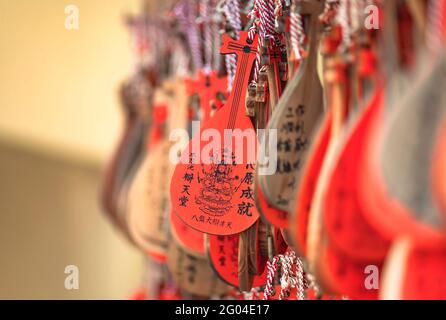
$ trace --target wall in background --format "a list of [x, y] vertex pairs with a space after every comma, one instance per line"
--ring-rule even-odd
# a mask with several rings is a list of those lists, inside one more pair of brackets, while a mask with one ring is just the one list
[[[116, 142], [121, 126], [121, 115], [117, 92], [119, 85], [132, 71], [132, 57], [128, 33], [123, 23], [123, 14], [138, 10], [140, 0], [13, 0], [0, 0], [0, 253], [0, 299], [28, 298], [87, 299], [125, 298], [139, 285], [142, 263], [142, 255], [125, 242], [113, 229], [97, 205], [101, 166]], [[80, 267], [80, 291], [67, 291], [64, 287], [64, 268], [71, 263]], [[76, 31], [65, 30], [65, 5], [76, 4], [80, 10], [80, 29]]]
[[[0, 299], [126, 299], [140, 284], [142, 269], [142, 254], [132, 247], [113, 228], [99, 208], [98, 195], [100, 171], [89, 167], [56, 160], [20, 150], [15, 147], [2, 145], [0, 149], [0, 290]], [[64, 273], [66, 265], [75, 265], [79, 267], [80, 277], [79, 290], [73, 291], [66, 290], [64, 284], [66, 274]]]
[[[75, 157], [81, 160], [102, 163], [111, 149], [119, 132], [121, 122], [119, 102], [117, 91], [120, 83], [131, 73], [132, 59], [129, 36], [123, 21], [124, 14], [137, 11], [141, 2], [137, 0], [76, 0], [72, 1], [56, 0], [0, 0], [0, 139], [22, 144], [40, 151], [55, 153], [59, 156]], [[71, 3], [80, 9], [79, 30], [71, 31], [65, 29], [65, 7]]]

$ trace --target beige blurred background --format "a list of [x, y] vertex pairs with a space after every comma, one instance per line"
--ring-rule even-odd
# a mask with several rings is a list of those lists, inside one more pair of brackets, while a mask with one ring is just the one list
[[[121, 128], [121, 116], [117, 92], [118, 85], [132, 72], [132, 56], [129, 35], [123, 23], [123, 14], [137, 11], [140, 5], [139, 0], [0, 0], [0, 255], [0, 299], [25, 299], [104, 299], [127, 298], [140, 283], [142, 262], [142, 256], [125, 242], [113, 229], [100, 211], [97, 199], [102, 167], [114, 145]], [[64, 287], [66, 265], [77, 265], [80, 271], [80, 290], [68, 291]], [[65, 7], [71, 4], [79, 7], [79, 30], [65, 30]]]

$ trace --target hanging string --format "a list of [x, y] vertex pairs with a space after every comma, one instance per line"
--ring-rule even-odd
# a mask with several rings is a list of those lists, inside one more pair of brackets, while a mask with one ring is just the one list
[[327, 27], [332, 25], [334, 20], [338, 13], [340, 5], [340, 0], [326, 0], [325, 5], [324, 11], [321, 15], [320, 17], [320, 21]]
[[[257, 33], [260, 26], [260, 25], [259, 5], [261, 0], [255, 0], [254, 2], [252, 11], [249, 14], [249, 19], [250, 17], [253, 21], [253, 22], [248, 32], [248, 38], [252, 43], [254, 40], [255, 34]], [[257, 82], [259, 70], [260, 69], [261, 57], [260, 53], [261, 41], [260, 36], [259, 38], [259, 43], [255, 61], [254, 64], [254, 76], [253, 80], [251, 84], [253, 86], [255, 86]]]
[[220, 26], [223, 20], [220, 12], [218, 12], [218, 7], [214, 0], [211, 0], [210, 4], [211, 8], [217, 8], [213, 10], [211, 22], [211, 31], [213, 42], [212, 40], [213, 52], [213, 58], [212, 69], [218, 71], [220, 67], [221, 62], [221, 58], [220, 49], [221, 43]]
[[297, 10], [296, 5], [296, 1], [294, 1], [291, 9], [290, 16], [290, 35], [291, 45], [295, 56], [297, 60], [301, 60], [302, 56], [301, 52], [302, 46], [305, 40], [305, 35], [303, 26], [303, 22], [301, 14]]
[[275, 292], [274, 287], [274, 280], [276, 275], [277, 269], [277, 264], [279, 260], [277, 256], [272, 259], [272, 260], [268, 261], [266, 266], [267, 270], [267, 282], [265, 287], [264, 292], [263, 300], [269, 300], [270, 297], [274, 295]]
[[[224, 11], [228, 24], [232, 28], [235, 38], [238, 39], [242, 28], [241, 21], [239, 0], [226, 0], [226, 5], [225, 3]], [[237, 59], [236, 55], [231, 54], [225, 56], [227, 73], [228, 73], [228, 91], [231, 91], [232, 89], [236, 69]]]
[[321, 292], [319, 287], [314, 276], [310, 273], [305, 273], [305, 279], [304, 277], [305, 284], [305, 288], [308, 288], [314, 290], [316, 296], [319, 296]]
[[351, 28], [353, 33], [359, 31], [364, 21], [364, 19], [362, 19], [362, 17], [361, 13], [364, 12], [363, 8], [364, 0], [356, 0], [350, 2], [350, 6]]
[[276, 31], [279, 30], [279, 25], [280, 25], [279, 21], [280, 17], [283, 13], [283, 5], [282, 0], [275, 0], [276, 4], [275, 11], [274, 10], [275, 19], [274, 24], [275, 22], [275, 27]]
[[305, 285], [304, 272], [302, 260], [299, 258], [297, 258], [296, 265], [297, 286], [297, 296], [298, 300], [304, 300], [305, 298], [305, 289], [306, 289]]
[[259, 0], [254, 0], [252, 10], [248, 13], [248, 17], [252, 20], [252, 24], [249, 29], [248, 32], [248, 38], [251, 42], [253, 41], [258, 28], [259, 23], [258, 8], [258, 4]]
[[293, 269], [296, 259], [294, 251], [290, 251], [285, 253], [285, 255], [280, 256], [281, 264], [281, 268], [282, 274], [280, 280], [281, 287], [281, 291], [279, 295], [279, 300], [283, 300], [289, 297], [290, 295], [291, 288], [295, 288], [297, 285], [297, 278]]
[[434, 53], [439, 51], [443, 44], [443, 12], [444, 6], [446, 1], [442, 0], [430, 0], [428, 4], [428, 22], [426, 34], [426, 44], [429, 50]]
[[203, 69], [203, 64], [202, 53], [200, 43], [200, 39], [198, 30], [196, 22], [197, 18], [197, 4], [195, 0], [188, 0], [188, 18], [189, 26], [187, 30], [187, 34], [189, 41], [191, 49], [192, 57], [194, 62], [195, 70]]
[[172, 47], [171, 68], [173, 74], [179, 77], [184, 77], [189, 75], [189, 57], [182, 41], [176, 36], [173, 41]]
[[186, 30], [186, 36], [188, 40], [189, 45], [194, 66], [195, 70], [201, 69], [203, 68], [202, 55], [198, 30], [196, 23], [197, 15], [197, 6], [195, 0], [187, 0], [183, 2], [176, 6], [179, 8], [179, 18], [182, 22], [184, 30]]
[[304, 275], [303, 264], [300, 258], [297, 257], [295, 251], [289, 251], [284, 254], [275, 256], [272, 260], [267, 262], [267, 282], [265, 287], [263, 300], [268, 300], [275, 294], [274, 281], [278, 269], [280, 268], [281, 274], [280, 279], [281, 291], [279, 295], [279, 300], [287, 299], [290, 295], [292, 288], [296, 288], [298, 300], [305, 300], [305, 291], [307, 287]]
[[247, 292], [243, 292], [244, 301], [245, 300], [259, 300], [260, 295], [259, 288], [252, 288], [251, 291]]
[[350, 21], [350, 0], [341, 0], [340, 2], [338, 19], [342, 29], [342, 42], [345, 50], [347, 48], [351, 45], [352, 39], [352, 31]]
[[249, 16], [255, 20], [252, 26], [249, 31], [249, 38], [252, 42], [255, 36], [255, 32], [258, 28], [259, 37], [258, 38], [258, 48], [254, 68], [254, 73], [252, 83], [253, 85], [257, 84], [259, 74], [261, 66], [261, 56], [260, 49], [263, 45], [266, 40], [274, 40], [276, 36], [275, 25], [275, 13], [274, 0], [258, 0], [254, 2], [254, 7]]
[[279, 300], [283, 300], [289, 296], [290, 288], [293, 284], [293, 279], [290, 274], [292, 273], [292, 263], [290, 263], [288, 254], [286, 253], [285, 255], [281, 256], [280, 257], [281, 270], [282, 274], [280, 278], [281, 291], [279, 295]]
[[[166, 73], [168, 70], [168, 62], [164, 59], [165, 55], [168, 50], [168, 43], [164, 40], [167, 36], [164, 29], [163, 20], [159, 19], [151, 18], [150, 22], [146, 16], [145, 19], [145, 28], [144, 35], [146, 43], [147, 53], [150, 53], [144, 55], [143, 60], [143, 64], [145, 67], [149, 67], [153, 68], [157, 70], [157, 75], [161, 78], [166, 75]], [[160, 60], [163, 63], [159, 63]]]
[[[203, 68], [202, 55], [200, 44], [200, 40], [197, 26], [196, 22], [197, 18], [197, 8], [195, 0], [185, 0], [180, 2], [174, 7], [173, 12], [174, 15], [177, 19], [180, 26], [182, 30], [186, 30], [186, 37], [190, 50], [195, 71]], [[162, 43], [166, 41], [160, 41]]]
[[205, 74], [209, 74], [212, 68], [212, 57], [213, 53], [212, 34], [211, 30], [210, 7], [210, 0], [200, 0], [200, 17], [198, 22], [202, 24], [203, 30], [204, 55], [205, 61], [204, 68]]
[[131, 45], [134, 51], [133, 60], [134, 61], [133, 65], [135, 68], [135, 72], [138, 72], [142, 66], [151, 66], [153, 61], [153, 51], [149, 50], [149, 44], [150, 46], [149, 37], [150, 33], [148, 29], [149, 29], [149, 25], [147, 17], [144, 15], [136, 17], [132, 17], [128, 23], [131, 31]]
[[265, 39], [269, 39], [273, 40], [276, 34], [275, 25], [275, 4], [274, 0], [260, 0], [259, 15], [260, 13], [260, 27], [259, 34], [261, 38]]

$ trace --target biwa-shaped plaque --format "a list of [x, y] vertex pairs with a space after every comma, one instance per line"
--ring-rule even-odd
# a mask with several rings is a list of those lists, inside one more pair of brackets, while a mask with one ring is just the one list
[[[319, 176], [310, 212], [309, 224], [307, 234], [307, 252], [311, 270], [320, 270], [327, 263], [319, 253], [325, 250], [331, 250], [338, 258], [346, 263], [368, 263], [377, 265], [382, 262], [388, 247], [388, 240], [381, 236], [378, 229], [365, 219], [359, 197], [359, 181], [362, 152], [367, 145], [374, 117], [383, 108], [383, 86], [378, 86], [375, 91], [370, 102], [368, 102], [363, 110], [349, 125], [345, 125], [334, 117], [331, 140], [322, 169]], [[350, 101], [346, 99], [356, 84], [348, 82], [345, 72], [343, 72], [343, 80], [334, 86], [329, 99], [333, 102], [334, 115], [343, 113], [351, 108]], [[347, 86], [346, 94], [338, 89]], [[347, 109], [341, 106], [347, 102]], [[343, 127], [342, 131], [338, 130]]]
[[[199, 70], [197, 80], [186, 79], [186, 86], [188, 95], [191, 96], [197, 94], [200, 101], [200, 119], [202, 123], [206, 123], [215, 113], [217, 99], [222, 97], [226, 100], [227, 77], [219, 77], [217, 71], [213, 70], [207, 73], [203, 70]], [[198, 257], [205, 257], [205, 234], [191, 227], [185, 223], [171, 209], [170, 222], [171, 232], [176, 242], [187, 252]]]
[[247, 32], [240, 32], [240, 40], [234, 40], [224, 34], [221, 52], [225, 54], [237, 54], [237, 68], [232, 91], [225, 106], [220, 109], [210, 120], [201, 127], [199, 134], [192, 138], [175, 169], [170, 188], [172, 206], [175, 212], [184, 222], [197, 230], [211, 234], [225, 235], [238, 233], [248, 228], [259, 218], [253, 199], [253, 178], [257, 145], [257, 136], [251, 120], [245, 113], [245, 99], [251, 71], [256, 54], [257, 36], [250, 42]]
[[435, 198], [439, 206], [440, 210], [443, 215], [443, 221], [446, 217], [446, 156], [446, 116], [445, 116], [441, 126], [440, 132], [439, 132], [435, 149], [433, 161], [432, 177], [433, 185], [433, 190]]
[[324, 164], [329, 146], [331, 145], [346, 115], [346, 108], [345, 103], [334, 102], [335, 98], [339, 99], [346, 95], [345, 90], [349, 89], [340, 83], [344, 82], [342, 73], [344, 68], [336, 59], [336, 51], [340, 42], [340, 32], [339, 28], [334, 27], [325, 36], [322, 43], [321, 50], [326, 57], [324, 71], [326, 96], [330, 98], [328, 101], [332, 104], [327, 107], [327, 111], [321, 121], [312, 138], [307, 154], [305, 158], [301, 180], [296, 189], [296, 194], [294, 207], [290, 212], [292, 222], [289, 227], [290, 232], [294, 237], [294, 246], [301, 256], [306, 256], [307, 252], [307, 240], [309, 220], [319, 176]]
[[[223, 281], [237, 288], [241, 288], [239, 260], [243, 260], [240, 257], [240, 234], [232, 235], [208, 235], [206, 241], [206, 248], [209, 260], [214, 270]], [[254, 251], [243, 254], [251, 255], [254, 260], [255, 275], [251, 274], [252, 287], [259, 287], [266, 284], [267, 271], [265, 267], [268, 260], [268, 254], [264, 247], [267, 246], [266, 239], [260, 229], [268, 227], [268, 225], [257, 223], [251, 227], [255, 233], [255, 238], [256, 246], [248, 247]], [[279, 229], [274, 229], [272, 242], [273, 246], [273, 252], [282, 254], [286, 251], [288, 247], [283, 238]], [[261, 240], [263, 245], [259, 244]]]
[[144, 153], [144, 137], [150, 121], [146, 115], [151, 113], [153, 89], [150, 83], [145, 77], [144, 72], [139, 72], [126, 83], [124, 83], [121, 89], [121, 99], [125, 117], [124, 127], [119, 142], [104, 171], [101, 195], [101, 200], [104, 210], [109, 216], [114, 224], [122, 231], [127, 238], [131, 241], [125, 222], [122, 216], [123, 212], [120, 203], [121, 198], [125, 197], [127, 192], [126, 187], [127, 181], [131, 178], [134, 165], [138, 162], [139, 157]]
[[205, 257], [197, 257], [188, 253], [181, 248], [175, 241], [171, 241], [169, 245], [167, 257], [167, 265], [177, 286], [188, 293], [196, 295], [200, 298], [208, 298], [212, 296], [222, 296], [228, 293], [230, 289], [230, 287], [216, 276]]
[[407, 236], [418, 246], [427, 247], [443, 246], [445, 241], [442, 229], [440, 214], [433, 198], [432, 185], [430, 180], [432, 167], [432, 158], [434, 151], [435, 137], [441, 124], [440, 120], [446, 111], [446, 91], [437, 89], [439, 85], [446, 83], [446, 56], [442, 55], [437, 62], [426, 68], [418, 78], [413, 89], [402, 99], [394, 102], [396, 106], [392, 110], [384, 126], [377, 126], [374, 131], [373, 142], [367, 144], [367, 148], [364, 153], [363, 166], [361, 170], [359, 193], [364, 210], [365, 217], [372, 224], [384, 235], [390, 239]]
[[330, 141], [331, 136], [332, 114], [329, 109], [322, 122], [315, 138], [314, 137], [306, 160], [301, 182], [297, 190], [297, 195], [295, 201], [296, 204], [294, 212], [292, 210], [291, 221], [288, 229], [293, 236], [293, 240], [294, 246], [301, 256], [306, 256], [309, 218], [315, 190], [320, 172], [323, 165], [326, 154]]
[[[169, 141], [166, 133], [156, 145], [150, 147], [150, 151], [142, 162], [133, 182], [130, 191], [130, 198], [127, 205], [127, 223], [131, 231], [132, 236], [137, 244], [146, 252], [156, 256], [165, 256], [168, 244], [169, 216], [170, 211], [168, 190], [166, 190], [166, 182], [171, 178], [173, 170], [173, 165], [169, 160], [169, 153], [173, 143]], [[176, 129], [185, 129], [187, 121], [187, 104], [185, 83], [182, 78], [164, 82], [163, 87], [159, 89], [158, 94], [155, 98], [156, 102], [167, 104], [169, 118], [167, 124], [167, 132]]]
[[[315, 200], [313, 209], [311, 213], [311, 227], [309, 231], [310, 259], [315, 268], [320, 268], [327, 263], [318, 259], [318, 251], [329, 250], [343, 263], [349, 263], [377, 265], [381, 265], [390, 244], [389, 239], [383, 236], [378, 228], [366, 218], [360, 197], [363, 156], [369, 144], [376, 123], [382, 121], [382, 111], [384, 107], [384, 88], [380, 82], [376, 87], [371, 99], [353, 119], [338, 139], [337, 151], [333, 154], [330, 166], [324, 173], [325, 185], [320, 184], [318, 192], [320, 198]], [[369, 77], [375, 73], [372, 69], [373, 53], [361, 55], [363, 65], [370, 69], [368, 72], [361, 72]], [[374, 192], [372, 188], [366, 187], [368, 192]], [[363, 100], [359, 95], [358, 101]]]
[[[324, 1], [301, 1], [303, 18], [308, 21], [309, 51], [308, 56], [301, 64], [297, 73], [288, 83], [268, 124], [267, 129], [277, 130], [277, 168], [275, 174], [259, 176], [259, 186], [270, 204], [282, 210], [287, 211], [294, 197], [296, 187], [299, 182], [302, 162], [308, 148], [310, 138], [324, 110], [322, 87], [317, 71], [318, 49], [321, 26], [319, 16], [324, 6]], [[268, 159], [261, 156], [258, 162], [264, 164], [268, 163]]]
[[446, 264], [446, 246], [435, 248], [421, 248], [407, 238], [402, 237], [393, 243], [385, 262], [384, 271], [381, 276], [381, 283], [380, 298], [384, 300], [442, 300], [446, 299], [446, 283], [444, 280], [444, 267]]
[[170, 216], [170, 227], [171, 233], [173, 237], [177, 244], [181, 246], [183, 250], [192, 255], [199, 257], [205, 257], [205, 235], [204, 233], [192, 228], [188, 225], [183, 222], [172, 210]]
[[[373, 275], [366, 277], [369, 272], [381, 273], [384, 256], [387, 252], [387, 243], [365, 220], [361, 213], [356, 194], [357, 190], [356, 175], [360, 173], [358, 167], [361, 143], [366, 143], [365, 135], [367, 131], [372, 112], [381, 106], [382, 89], [378, 89], [374, 96], [356, 120], [353, 126], [339, 137], [339, 133], [332, 132], [333, 138], [338, 140], [339, 150], [336, 154], [327, 153], [327, 161], [332, 161], [331, 172], [328, 176], [322, 171], [318, 187], [323, 183], [325, 186], [322, 198], [318, 197], [320, 190], [316, 191], [313, 206], [310, 210], [313, 219], [318, 217], [322, 219], [318, 223], [321, 228], [312, 227], [305, 232], [319, 233], [309, 237], [310, 244], [309, 251], [310, 263], [323, 289], [328, 292], [343, 295], [353, 299], [377, 299], [379, 295], [379, 279]], [[374, 270], [369, 270], [372, 266]]]
[[379, 275], [382, 271], [382, 261], [374, 264], [359, 261], [352, 259], [345, 255], [334, 246], [327, 241], [324, 241], [320, 248], [318, 261], [324, 261], [316, 267], [315, 275], [321, 286], [323, 291], [327, 293], [345, 296], [351, 299], [370, 300], [378, 299], [379, 295]]
[[334, 161], [332, 171], [328, 181], [322, 206], [324, 225], [326, 231], [331, 242], [347, 256], [354, 259], [371, 263], [382, 261], [386, 254], [390, 244], [389, 239], [383, 238], [375, 228], [368, 221], [364, 215], [358, 194], [360, 184], [358, 179], [362, 173], [361, 168], [361, 160], [370, 134], [373, 121], [379, 121], [375, 114], [379, 114], [379, 109], [383, 107], [383, 89], [381, 85], [376, 91], [370, 102], [366, 106], [360, 116], [345, 134], [342, 140], [339, 153]]
[[[282, 60], [282, 51], [280, 47], [275, 46], [267, 48], [267, 58], [269, 61], [267, 68], [267, 81], [268, 87], [264, 105], [263, 103], [256, 109], [257, 117], [257, 129], [265, 129], [267, 124], [267, 120], [272, 112], [276, 109], [278, 101], [282, 94], [283, 88], [283, 84], [280, 75], [280, 64]], [[288, 212], [277, 208], [269, 203], [266, 199], [258, 183], [259, 175], [259, 168], [257, 165], [256, 176], [255, 175], [256, 180], [254, 193], [254, 197], [260, 216], [269, 223], [278, 228], [286, 228], [288, 224]], [[260, 84], [260, 79], [257, 85], [258, 87]]]

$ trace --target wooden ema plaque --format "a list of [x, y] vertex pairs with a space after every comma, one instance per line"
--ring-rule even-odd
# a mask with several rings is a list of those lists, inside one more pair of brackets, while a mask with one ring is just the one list
[[[123, 156], [120, 161], [122, 161], [117, 174], [118, 176], [118, 181], [122, 181], [120, 189], [117, 190], [116, 199], [117, 217], [122, 228], [130, 235], [132, 243], [136, 244], [133, 239], [127, 223], [127, 204], [129, 200], [129, 193], [133, 180], [142, 160], [146, 153], [146, 148], [148, 128], [150, 127], [151, 120], [149, 116], [153, 109], [153, 103], [152, 94], [149, 96], [139, 91], [144, 91], [144, 87], [140, 82], [132, 95], [135, 100], [135, 107], [137, 107], [139, 116], [137, 121], [135, 124], [128, 141], [127, 150], [123, 152]], [[147, 102], [150, 106], [150, 109], [141, 110], [142, 106], [147, 105]]]
[[[234, 287], [238, 288], [240, 287], [239, 276], [239, 246], [240, 234], [236, 234], [232, 235], [207, 235], [207, 251], [209, 260], [213, 268], [222, 280]], [[264, 256], [261, 260], [257, 247], [255, 255], [257, 266], [257, 270], [261, 271], [253, 280], [253, 286], [258, 287], [264, 285], [266, 282], [266, 271], [265, 266], [268, 258]], [[258, 232], [258, 222], [256, 228]]]
[[102, 205], [106, 213], [109, 215], [113, 222], [116, 222], [116, 217], [115, 201], [114, 197], [116, 185], [116, 175], [118, 168], [119, 160], [127, 143], [126, 143], [131, 131], [137, 117], [137, 113], [132, 107], [133, 105], [129, 102], [125, 91], [128, 90], [126, 84], [122, 84], [120, 95], [121, 97], [121, 104], [123, 108], [124, 118], [124, 127], [120, 137], [120, 139], [110, 160], [105, 169], [102, 185], [101, 198]]
[[[317, 52], [321, 27], [319, 16], [323, 8], [324, 1], [302, 1], [302, 14], [309, 22], [308, 32], [309, 36], [309, 55], [301, 64], [297, 73], [288, 83], [268, 124], [267, 129], [277, 130], [277, 169], [275, 174], [259, 176], [259, 186], [268, 202], [279, 209], [287, 211], [294, 196], [295, 189], [300, 180], [300, 175], [303, 158], [308, 148], [309, 138], [312, 134], [317, 122], [323, 113], [324, 106], [323, 101], [322, 88], [317, 71]], [[267, 159], [260, 158], [259, 163], [267, 163]]]
[[[325, 239], [320, 251], [318, 260], [323, 262], [316, 265], [315, 274], [324, 291], [333, 294], [346, 296], [351, 299], [371, 300], [378, 299], [379, 295], [379, 290], [375, 287], [366, 287], [367, 273], [367, 268], [371, 263], [357, 261], [346, 256], [340, 251]], [[382, 269], [382, 261], [372, 265], [377, 267], [380, 275]]]
[[[146, 80], [142, 82], [141, 75], [138, 75], [122, 86], [120, 95], [125, 117], [124, 128], [116, 148], [105, 170], [102, 185], [101, 199], [104, 210], [108, 215], [113, 223], [119, 228], [130, 241], [132, 240], [122, 219], [119, 204], [128, 177], [131, 173], [134, 165], [137, 161], [143, 151], [143, 140], [147, 127], [147, 117], [143, 117], [151, 108], [151, 102], [152, 89], [150, 85]], [[135, 93], [135, 86], [141, 89], [141, 86], [145, 86], [145, 90], [139, 90]], [[145, 98], [136, 99], [135, 95], [139, 97], [144, 96]]]
[[349, 95], [351, 89], [346, 77], [347, 63], [337, 54], [329, 56], [326, 60], [326, 68], [325, 77], [328, 107], [331, 113], [330, 138], [314, 191], [308, 218], [308, 226], [306, 244], [306, 252], [309, 264], [310, 270], [314, 270], [319, 267], [319, 264], [325, 262], [317, 260], [321, 257], [319, 253], [322, 249], [325, 232], [323, 209], [323, 204], [333, 166], [336, 162], [337, 156], [340, 150], [341, 139], [344, 131], [341, 131], [345, 124], [345, 120], [349, 109]]
[[[207, 252], [209, 260], [213, 268], [222, 280], [234, 287], [238, 288], [240, 287], [239, 276], [239, 244], [240, 234], [236, 234], [232, 235], [206, 235]], [[252, 287], [259, 287], [266, 284], [266, 279], [267, 271], [265, 268], [268, 258], [266, 254], [261, 255], [259, 246], [257, 244], [255, 253], [256, 257], [258, 275], [254, 277]], [[273, 243], [274, 247], [273, 250], [278, 253], [284, 253], [288, 247], [281, 236], [280, 229], [275, 229]], [[257, 237], [259, 237], [259, 232], [258, 223], [256, 224]]]
[[363, 216], [361, 206], [358, 200], [358, 177], [361, 173], [359, 167], [364, 146], [368, 143], [367, 137], [374, 115], [383, 105], [383, 88], [377, 87], [371, 100], [351, 125], [340, 131], [343, 124], [342, 116], [349, 107], [342, 107], [348, 94], [341, 94], [334, 91], [329, 91], [332, 103], [331, 110], [336, 110], [338, 115], [331, 120], [338, 125], [332, 126], [331, 139], [315, 191], [312, 206], [310, 210], [310, 221], [308, 229], [307, 250], [311, 269], [315, 273], [324, 289], [332, 293], [344, 295], [353, 299], [377, 299], [379, 293], [376, 287], [366, 288], [366, 281], [367, 277], [366, 270], [371, 265], [376, 266], [379, 272], [389, 244], [368, 222]]
[[446, 157], [446, 117], [444, 117], [437, 140], [437, 141], [434, 153], [432, 174], [433, 188], [434, 195], [439, 207], [440, 211], [443, 215], [444, 220], [446, 217]]
[[[291, 233], [294, 238], [294, 243], [297, 250], [301, 256], [306, 256], [307, 252], [307, 242], [309, 218], [319, 176], [323, 166], [330, 143], [334, 140], [346, 114], [346, 109], [342, 104], [336, 109], [333, 105], [328, 107], [328, 109], [311, 140], [312, 142], [305, 160], [301, 180], [297, 188], [294, 207], [291, 211], [293, 223], [290, 227]], [[332, 101], [335, 96], [333, 88], [336, 88], [342, 79], [342, 67], [336, 70], [337, 62], [334, 57], [335, 56], [340, 42], [341, 34], [339, 28], [334, 27], [324, 38], [322, 43], [321, 50], [326, 56], [325, 80], [326, 84], [326, 91], [331, 95]], [[338, 93], [345, 93], [345, 88]]]
[[[188, 147], [182, 154], [180, 162], [175, 169], [171, 184], [171, 200], [174, 211], [185, 223], [202, 232], [213, 234], [227, 235], [238, 233], [250, 227], [259, 218], [252, 195], [253, 191], [253, 177], [255, 165], [247, 162], [248, 151], [246, 142], [238, 152], [238, 156], [243, 157], [240, 161], [223, 161], [235, 158], [235, 139], [230, 137], [231, 145], [224, 145], [225, 129], [246, 131], [252, 136], [252, 140], [257, 143], [256, 133], [250, 118], [245, 114], [245, 103], [247, 88], [252, 67], [256, 54], [257, 36], [251, 44], [247, 32], [240, 32], [240, 40], [234, 40], [224, 34], [221, 52], [225, 54], [238, 54], [237, 66], [233, 89], [225, 106], [218, 111], [215, 116], [202, 126], [200, 133], [191, 140]], [[203, 139], [201, 134], [210, 128], [221, 137], [221, 141], [211, 143], [217, 148], [210, 148]], [[196, 146], [200, 146], [200, 150], [195, 150]], [[257, 150], [248, 150], [253, 152]]]
[[[167, 213], [165, 194], [162, 192], [167, 174], [167, 157], [169, 150], [169, 143], [165, 139], [165, 133], [163, 129], [159, 135], [154, 132], [158, 131], [155, 127], [163, 124], [154, 122], [153, 126], [149, 137], [153, 138], [152, 143], [148, 146], [148, 151], [136, 173], [129, 190], [126, 212], [127, 223], [132, 236], [137, 245], [147, 253], [155, 257], [163, 257], [160, 259], [164, 261], [167, 248], [167, 221], [166, 217]], [[156, 108], [164, 108], [168, 109], [172, 102], [173, 97], [167, 93], [164, 88], [159, 88], [155, 91], [154, 102], [155, 106], [153, 115], [155, 115]]]
[[190, 254], [185, 251], [173, 241], [170, 240], [167, 258], [167, 266], [171, 272], [173, 280], [180, 288], [188, 293], [196, 295], [203, 298], [208, 298], [215, 295], [221, 296], [227, 294], [231, 288], [217, 277], [211, 268], [206, 258], [200, 258]]
[[387, 300], [442, 300], [446, 299], [446, 283], [444, 280], [444, 267], [446, 264], [446, 246], [435, 248], [419, 248], [407, 238], [401, 238], [393, 244], [385, 263], [383, 275], [382, 273], [380, 298]]
[[[433, 247], [442, 246], [444, 241], [441, 229], [439, 213], [433, 201], [430, 177], [434, 138], [446, 105], [445, 92], [436, 90], [440, 83], [445, 83], [446, 60], [444, 56], [440, 61], [430, 68], [424, 71], [414, 87], [402, 101], [395, 101], [400, 105], [392, 110], [389, 119], [384, 127], [376, 126], [373, 135], [373, 142], [368, 144], [364, 156], [359, 192], [367, 220], [377, 228], [382, 234], [391, 239], [398, 237], [407, 236], [419, 246]], [[375, 192], [366, 192], [373, 189]]]
[[192, 228], [188, 225], [183, 222], [172, 210], [170, 216], [170, 222], [171, 232], [176, 242], [181, 246], [183, 250], [192, 255], [199, 257], [205, 257], [205, 234]]
[[278, 46], [274, 45], [268, 47], [265, 53], [265, 58], [269, 63], [267, 69], [268, 95], [268, 99], [272, 110], [275, 110], [278, 102], [283, 92], [284, 83], [281, 78], [280, 64], [283, 58], [282, 56], [283, 54], [282, 49]]
[[[201, 121], [204, 123], [212, 117], [214, 111], [211, 105], [216, 103], [219, 94], [221, 94], [225, 97], [227, 85], [227, 77], [218, 77], [217, 73], [214, 69], [207, 75], [203, 69], [198, 72], [198, 80], [185, 79], [187, 92], [189, 96], [197, 94], [200, 100], [200, 107]], [[170, 217], [170, 222], [171, 232], [177, 243], [187, 252], [198, 257], [205, 257], [205, 234], [192, 228], [186, 224], [171, 210]]]
[[[324, 223], [325, 229], [332, 245], [337, 247], [345, 255], [355, 260], [368, 262], [379, 261], [383, 260], [390, 244], [389, 239], [384, 239], [368, 222], [364, 216], [361, 205], [358, 199], [359, 177], [362, 173], [360, 161], [368, 140], [374, 113], [383, 107], [383, 87], [377, 89], [373, 97], [360, 116], [350, 128], [344, 137], [340, 151], [336, 158], [327, 186], [323, 203]], [[367, 192], [375, 192], [369, 188]]]
[[268, 203], [265, 198], [260, 188], [259, 189], [256, 183], [255, 188], [255, 195], [256, 205], [258, 210], [262, 217], [263, 217], [271, 224], [276, 227], [281, 228], [286, 228], [288, 225], [288, 212], [278, 209]]
[[[149, 154], [143, 161], [133, 182], [130, 194], [131, 198], [129, 201], [127, 211], [127, 222], [132, 233], [132, 236], [141, 248], [154, 257], [164, 257], [166, 253], [168, 241], [169, 219], [168, 219], [170, 211], [168, 193], [166, 190], [165, 185], [172, 175], [173, 167], [169, 159], [169, 153], [173, 143], [164, 136], [155, 146], [151, 146]], [[163, 88], [159, 89], [155, 98], [155, 103], [167, 104], [169, 117], [167, 132], [177, 128], [185, 128], [187, 121], [187, 104], [185, 84], [182, 78], [163, 82]]]
[[167, 200], [162, 190], [168, 175], [167, 156], [170, 146], [164, 139], [151, 148], [150, 154], [142, 164], [133, 182], [130, 192], [131, 196], [129, 200], [128, 209], [127, 220], [133, 236], [138, 245], [148, 253], [164, 255], [167, 248], [167, 237], [168, 223], [167, 219], [168, 213]]
[[301, 256], [306, 256], [307, 240], [307, 235], [309, 219], [312, 203], [317, 182], [324, 160], [330, 140], [331, 134], [332, 114], [329, 110], [322, 122], [321, 127], [318, 131], [318, 135], [313, 140], [313, 144], [310, 149], [304, 170], [301, 182], [297, 190], [296, 203], [295, 210], [291, 218], [292, 222], [289, 229], [293, 237], [295, 247]]
[[[278, 100], [282, 94], [282, 82], [279, 76], [280, 75], [279, 66], [281, 59], [281, 49], [275, 46], [272, 48], [268, 48], [268, 53], [267, 57], [270, 62], [267, 69], [267, 80], [268, 86], [265, 106], [262, 108], [257, 108], [256, 113], [258, 114], [257, 119], [257, 129], [264, 129], [270, 112], [275, 110]], [[254, 197], [257, 208], [262, 218], [272, 225], [278, 228], [286, 228], [288, 225], [288, 212], [278, 209], [274, 206], [268, 203], [259, 185], [258, 180], [259, 174], [257, 169], [255, 177], [256, 180], [254, 193]]]

